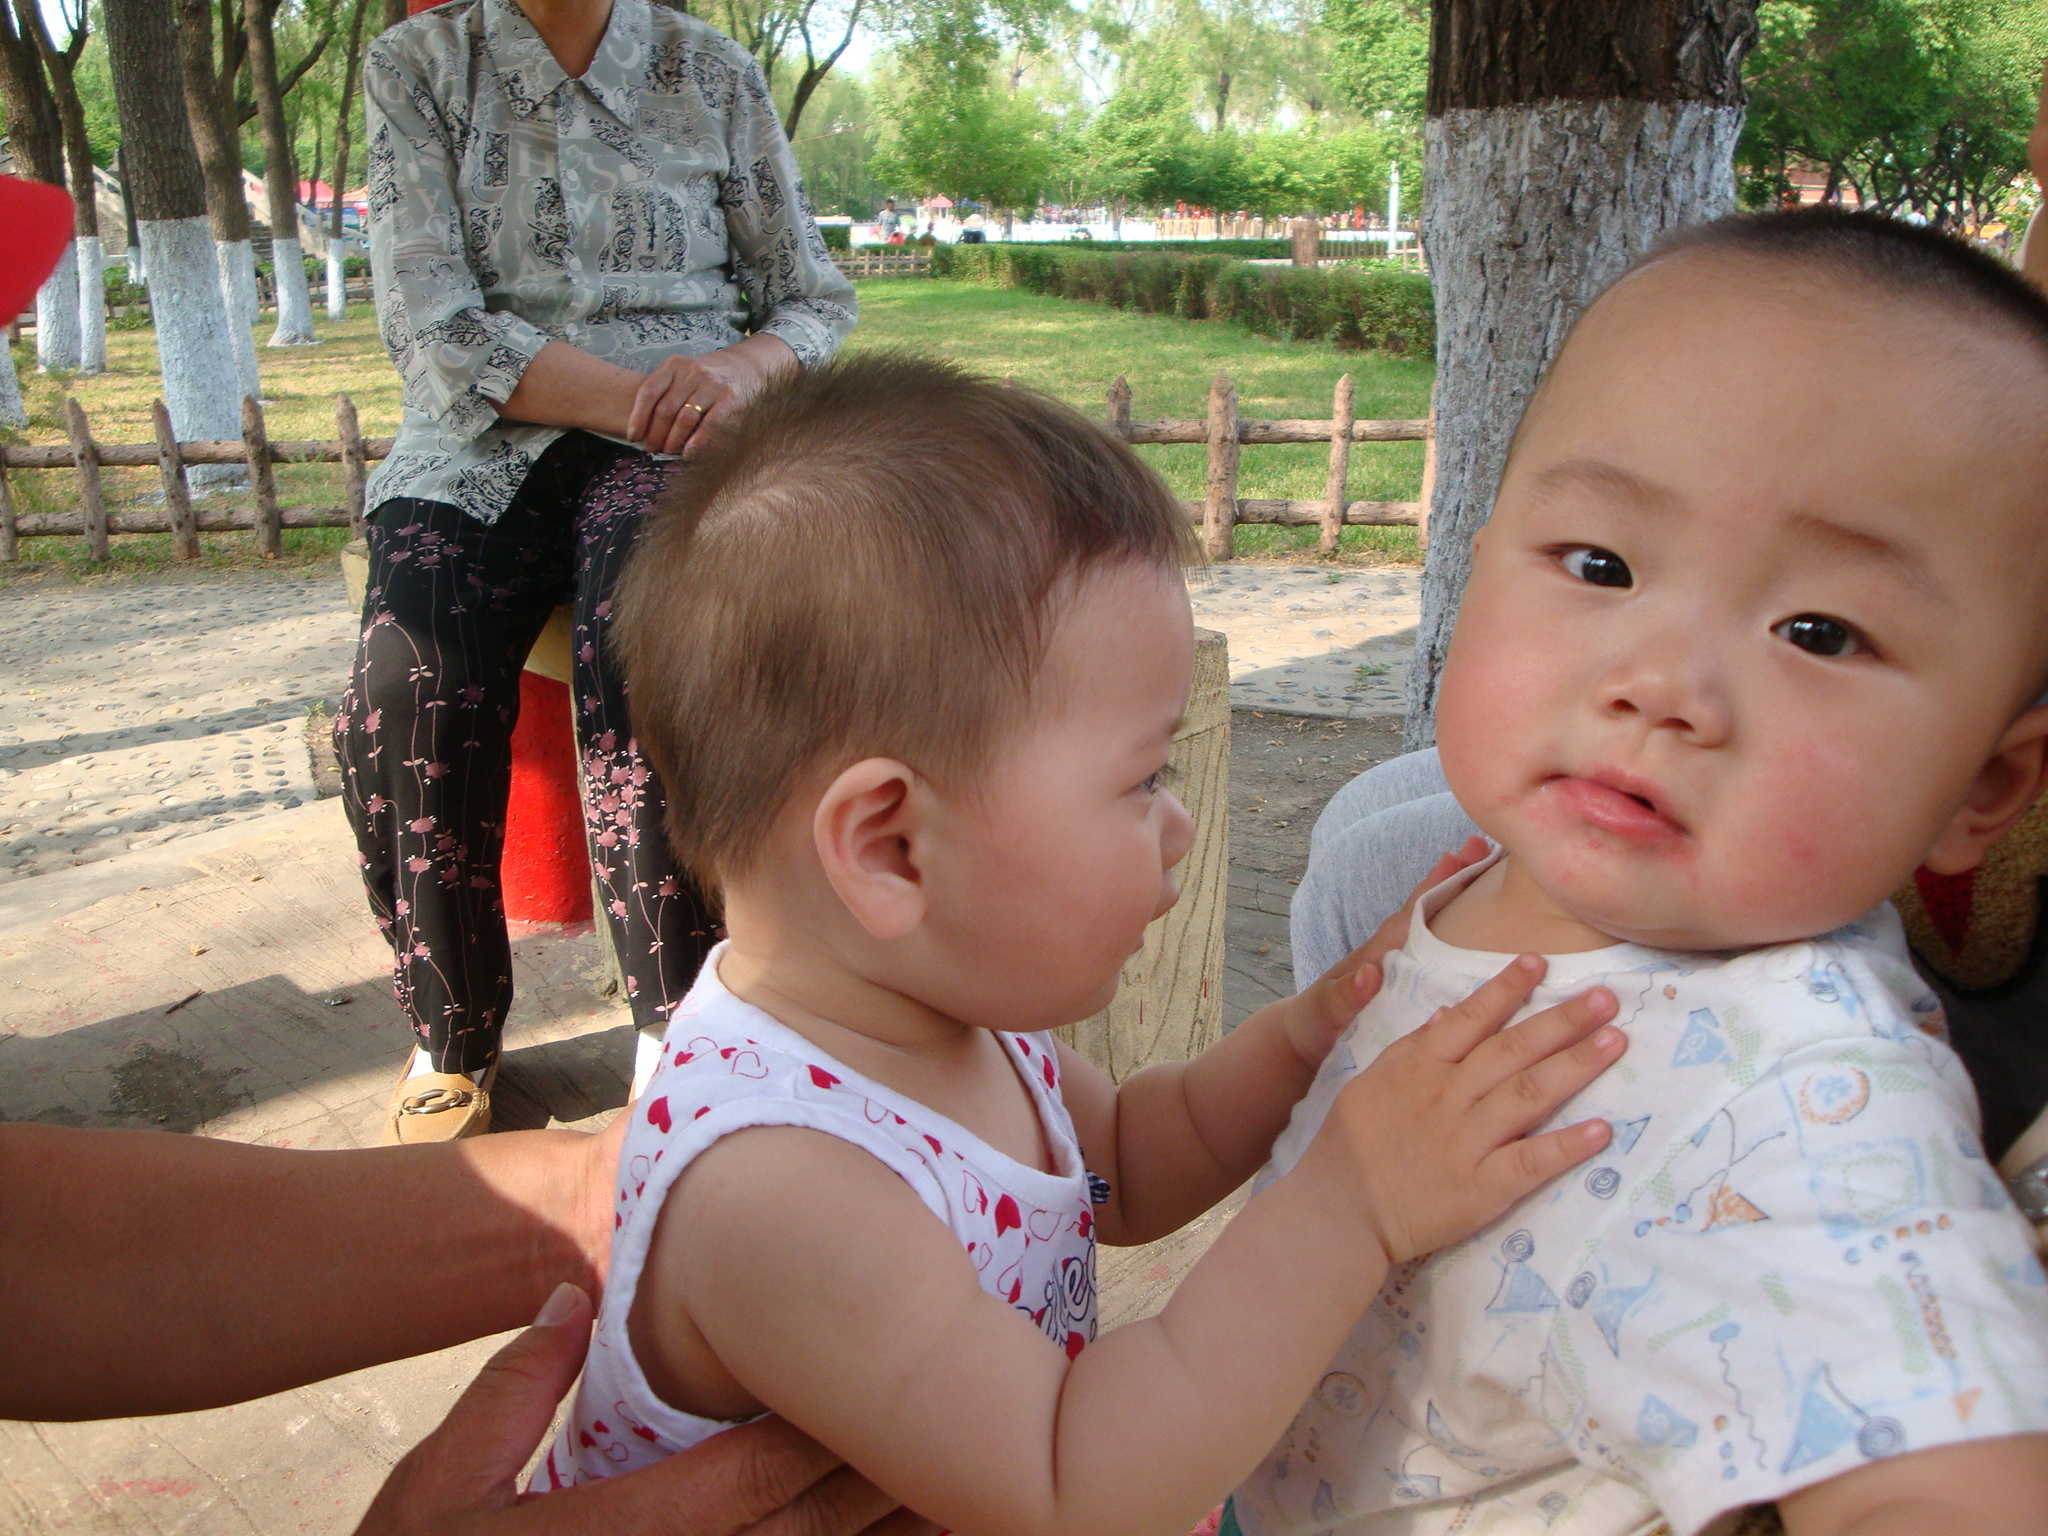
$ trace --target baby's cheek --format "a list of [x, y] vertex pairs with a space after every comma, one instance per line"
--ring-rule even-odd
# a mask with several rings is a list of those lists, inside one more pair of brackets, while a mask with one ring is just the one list
[[1809, 936], [1852, 919], [1889, 893], [1889, 865], [1897, 857], [1883, 831], [1895, 791], [1850, 753], [1824, 745], [1804, 745], [1777, 754], [1754, 785], [1755, 803], [1741, 869], [1733, 874], [1734, 896], [1759, 914], [1770, 913], [1781, 932], [1763, 937], [1781, 939]]

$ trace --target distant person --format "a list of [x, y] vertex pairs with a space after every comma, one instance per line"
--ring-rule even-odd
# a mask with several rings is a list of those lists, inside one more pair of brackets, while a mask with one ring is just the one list
[[1261, 1010], [1203, 1055], [1112, 1082], [1049, 1033], [1102, 1009], [1150, 923], [1170, 907], [1193, 824], [1168, 785], [1168, 746], [1188, 700], [1194, 642], [1182, 565], [1191, 535], [1181, 504], [1124, 443], [1056, 401], [938, 364], [868, 353], [764, 395], [726, 452], [676, 488], [621, 585], [620, 637], [643, 737], [669, 787], [680, 859], [723, 898], [728, 933], [680, 1010], [624, 1143], [607, 1296], [577, 1401], [536, 1479], [540, 1488], [598, 1480], [679, 1453], [766, 1409], [803, 1426], [899, 1502], [957, 1531], [1185, 1532], [1270, 1443], [1389, 1266], [1448, 1240], [1606, 1142], [1598, 1122], [1520, 1142], [1520, 1128], [1617, 1058], [1611, 995], [1580, 999], [1495, 1037], [1536, 972], [1515, 964], [1353, 1088], [1301, 1170], [1240, 1210], [1156, 1317], [1096, 1339], [1094, 1245], [1151, 1241], [1204, 1211], [1246, 1178], [1371, 981], [1362, 950], [1305, 993]]
[[[1263, 1175], [1283, 1188], [1345, 1083], [1511, 951], [1546, 952], [1553, 989], [1605, 983], [1623, 997], [1630, 1056], [1567, 1111], [1605, 1116], [1616, 1139], [1599, 1163], [1399, 1277], [1326, 1364], [1325, 1382], [1231, 1504], [1224, 1536], [1567, 1530], [1588, 1536], [1729, 1531], [1744, 1508], [1775, 1503], [1791, 1536], [1857, 1532], [2039, 1533], [2048, 1493], [2048, 1298], [2029, 1225], [1985, 1158], [1977, 1099], [1885, 898], [1921, 867], [1971, 871], [2048, 780], [2048, 557], [2040, 490], [2048, 480], [2048, 303], [1992, 257], [1890, 218], [1815, 211], [1727, 219], [1679, 234], [1612, 285], [1581, 317], [1523, 417], [1476, 558], [1441, 681], [1436, 766], [1401, 758], [1342, 790], [1319, 824], [1293, 914], [1296, 962], [1314, 971], [1366, 920], [1403, 825], [1423, 848], [1476, 822], [1498, 851], [1420, 898], [1379, 995], [1330, 1055]], [[1418, 822], [1358, 817], [1378, 774], [1407, 781]]]
[[895, 201], [893, 197], [885, 199], [877, 218], [877, 227], [885, 243], [898, 243], [894, 238], [898, 232], [901, 216], [898, 211]]
[[514, 982], [499, 876], [522, 661], [556, 605], [570, 604], [587, 838], [634, 1022], [651, 1042], [713, 941], [715, 918], [666, 852], [660, 786], [638, 752], [623, 689], [607, 652], [611, 585], [675, 456], [693, 459], [771, 378], [828, 360], [855, 320], [853, 289], [829, 261], [761, 72], [746, 51], [696, 18], [641, 0], [453, 0], [384, 32], [364, 59], [373, 274], [382, 335], [402, 378], [404, 413], [392, 450], [370, 479], [369, 574], [359, 650], [335, 719], [335, 746], [372, 912], [393, 946], [395, 991], [414, 1038], [390, 1098], [384, 1134], [392, 1141], [443, 1140], [484, 1131]]

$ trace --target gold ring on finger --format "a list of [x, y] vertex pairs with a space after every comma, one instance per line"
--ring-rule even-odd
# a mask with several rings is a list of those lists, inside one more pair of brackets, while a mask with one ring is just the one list
[[701, 417], [705, 412], [705, 408], [691, 401], [686, 401], [682, 403], [682, 408], [690, 409], [697, 412]]

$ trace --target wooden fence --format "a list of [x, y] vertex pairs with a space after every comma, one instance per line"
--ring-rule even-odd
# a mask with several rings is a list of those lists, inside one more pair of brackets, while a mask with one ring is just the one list
[[912, 245], [899, 247], [865, 248], [850, 252], [832, 252], [833, 263], [842, 274], [850, 278], [892, 275], [929, 275], [933, 258], [928, 250]]
[[[197, 559], [199, 532], [255, 531], [262, 554], [277, 555], [284, 527], [350, 527], [359, 537], [364, 526], [367, 463], [390, 453], [392, 438], [363, 438], [349, 397], [336, 399], [337, 439], [272, 442], [258, 401], [244, 398], [241, 440], [177, 442], [162, 401], [154, 402], [155, 443], [103, 444], [93, 440], [86, 412], [74, 397], [66, 400], [69, 445], [10, 445], [0, 449], [0, 563], [17, 561], [22, 536], [79, 536], [93, 560], [107, 559], [111, 535], [170, 532], [177, 559]], [[1335, 383], [1330, 419], [1248, 419], [1240, 416], [1234, 383], [1221, 371], [1212, 380], [1204, 420], [1133, 420], [1131, 388], [1121, 375], [1109, 387], [1105, 425], [1130, 444], [1206, 444], [1206, 495], [1183, 504], [1201, 525], [1205, 556], [1214, 563], [1232, 559], [1232, 528], [1240, 524], [1319, 526], [1319, 550], [1332, 553], [1344, 525], [1413, 526], [1426, 537], [1426, 511], [1434, 474], [1434, 442], [1429, 419], [1355, 420], [1352, 381], [1347, 373]], [[1324, 497], [1315, 500], [1241, 498], [1238, 481], [1242, 445], [1324, 444], [1328, 455]], [[1422, 498], [1414, 502], [1352, 501], [1345, 494], [1353, 443], [1427, 441]], [[282, 507], [271, 468], [279, 463], [339, 463], [345, 467], [345, 505]], [[74, 471], [80, 510], [64, 512], [17, 512], [11, 480], [16, 471]], [[194, 465], [247, 465], [255, 505], [194, 508], [186, 473]], [[109, 509], [102, 487], [103, 467], [158, 467], [163, 505]]]

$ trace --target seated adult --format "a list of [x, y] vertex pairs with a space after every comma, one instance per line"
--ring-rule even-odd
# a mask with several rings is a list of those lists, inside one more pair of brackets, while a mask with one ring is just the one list
[[645, 0], [452, 0], [382, 34], [364, 59], [372, 268], [382, 334], [403, 379], [404, 416], [392, 451], [370, 480], [370, 568], [360, 649], [334, 725], [344, 791], [374, 915], [394, 946], [396, 995], [418, 1039], [391, 1102], [387, 1140], [445, 1140], [484, 1130], [513, 980], [498, 877], [523, 658], [555, 606], [570, 603], [575, 623], [573, 699], [582, 747], [588, 840], [636, 1026], [656, 1039], [711, 943], [714, 922], [661, 833], [663, 795], [635, 748], [622, 682], [605, 649], [612, 583], [668, 470], [660, 455], [694, 456], [773, 374], [828, 359], [854, 322], [853, 292], [828, 259], [762, 74], [746, 51], [699, 20]]

